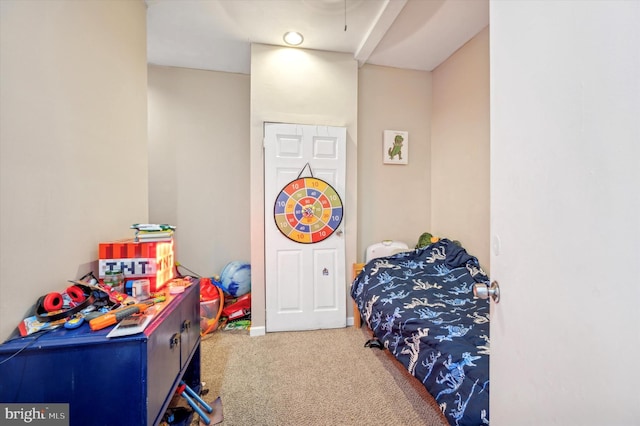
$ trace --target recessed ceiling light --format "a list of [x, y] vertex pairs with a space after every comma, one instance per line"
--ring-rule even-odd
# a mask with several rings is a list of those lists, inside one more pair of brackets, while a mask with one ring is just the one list
[[296, 46], [300, 45], [303, 41], [304, 40], [303, 36], [299, 32], [289, 31], [284, 34], [283, 39], [285, 43], [292, 46]]

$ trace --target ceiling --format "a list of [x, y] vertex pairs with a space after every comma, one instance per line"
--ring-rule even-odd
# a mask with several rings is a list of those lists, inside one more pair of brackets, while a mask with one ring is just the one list
[[152, 64], [250, 74], [250, 44], [255, 43], [284, 46], [283, 35], [286, 31], [299, 31], [305, 38], [300, 48], [349, 53], [362, 65], [366, 63], [408, 69], [431, 71], [489, 24], [489, 0], [146, 0], [147, 10], [148, 62]]

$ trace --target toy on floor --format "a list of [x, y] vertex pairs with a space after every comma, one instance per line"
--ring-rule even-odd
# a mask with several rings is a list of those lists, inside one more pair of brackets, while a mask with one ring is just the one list
[[218, 328], [224, 304], [224, 293], [221, 288], [219, 282], [219, 278], [214, 276], [213, 278], [201, 278], [200, 283], [200, 319], [201, 337], [217, 329]]
[[223, 309], [222, 311], [222, 315], [228, 318], [229, 321], [242, 318], [250, 314], [251, 312], [251, 294], [249, 293], [234, 299], [230, 299]]
[[222, 289], [227, 293], [233, 297], [236, 297], [244, 295], [250, 292], [251, 288], [251, 269], [249, 263], [241, 261], [232, 261], [224, 267], [220, 275], [220, 284]]
[[182, 396], [200, 417], [203, 422], [208, 425], [212, 422], [200, 406], [194, 402], [194, 398], [208, 413], [213, 413], [213, 408], [207, 404], [204, 400], [183, 381], [181, 381], [176, 393]]

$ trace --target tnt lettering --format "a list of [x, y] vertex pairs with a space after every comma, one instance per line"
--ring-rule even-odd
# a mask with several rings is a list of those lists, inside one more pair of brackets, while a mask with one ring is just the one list
[[154, 277], [158, 269], [158, 265], [156, 259], [142, 258], [128, 258], [124, 259], [117, 259], [99, 260], [99, 277], [102, 278], [106, 275], [106, 272], [111, 272], [115, 270], [119, 270], [127, 277]]

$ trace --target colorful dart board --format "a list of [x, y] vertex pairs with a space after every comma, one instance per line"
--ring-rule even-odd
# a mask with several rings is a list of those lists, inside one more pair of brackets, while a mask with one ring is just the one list
[[343, 207], [341, 199], [336, 190], [328, 183], [320, 179], [307, 177], [296, 179], [285, 186], [277, 196], [274, 207], [274, 217], [276, 225], [282, 234], [294, 242], [309, 244], [320, 242], [332, 235], [341, 223], [343, 215]]

